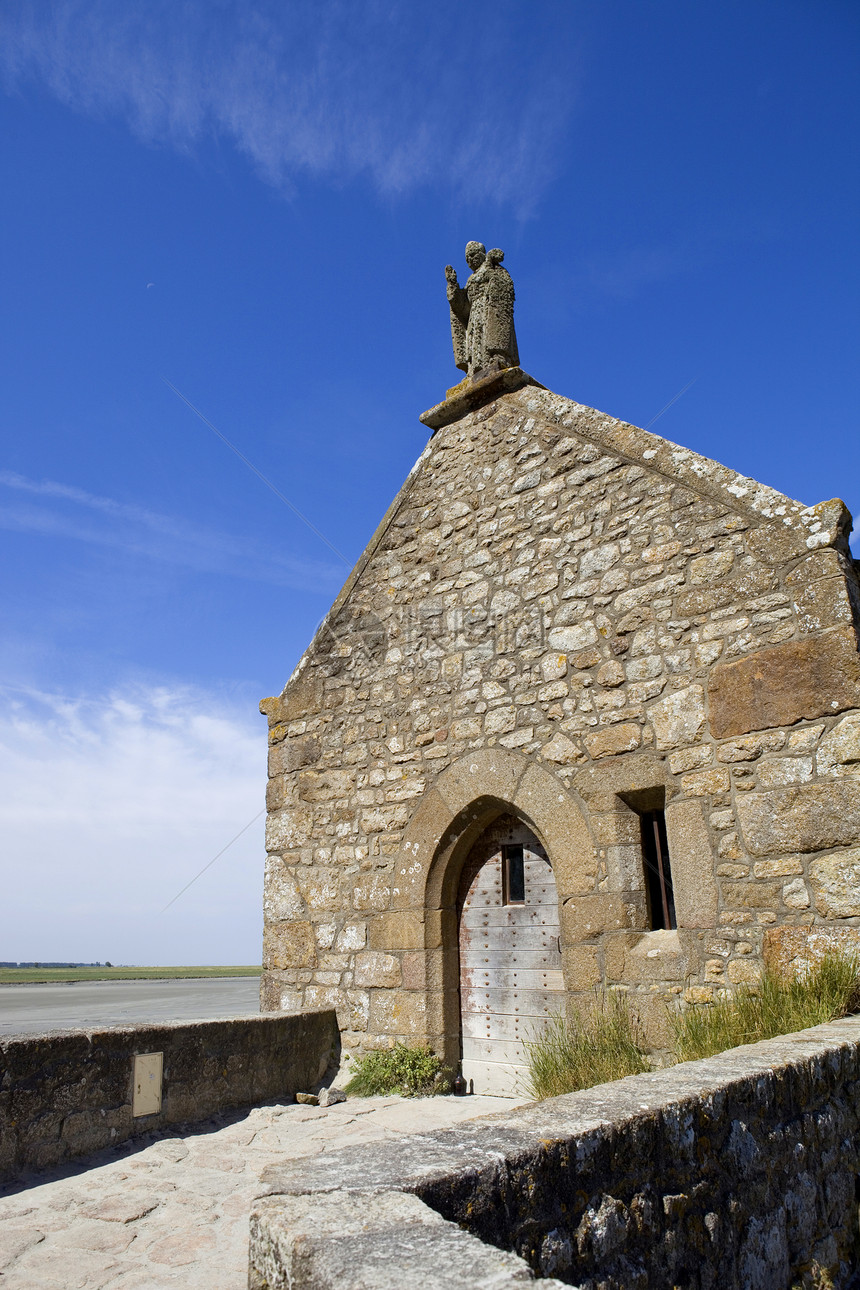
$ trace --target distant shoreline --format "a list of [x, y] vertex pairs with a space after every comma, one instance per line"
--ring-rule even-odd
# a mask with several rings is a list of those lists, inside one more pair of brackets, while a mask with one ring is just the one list
[[88, 982], [119, 980], [156, 980], [243, 977], [260, 976], [262, 969], [258, 966], [223, 966], [213, 966], [99, 967], [73, 968], [0, 968], [0, 986], [9, 985]]

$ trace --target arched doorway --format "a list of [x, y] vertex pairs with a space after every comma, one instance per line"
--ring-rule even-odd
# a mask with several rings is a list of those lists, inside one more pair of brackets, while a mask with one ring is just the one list
[[458, 899], [459, 977], [462, 1068], [465, 1080], [473, 1080], [476, 1093], [523, 1093], [527, 1069], [523, 1040], [534, 1036], [550, 1014], [563, 1011], [565, 999], [562, 972], [558, 899], [555, 877], [547, 855], [534, 833], [513, 815], [503, 815], [487, 828], [472, 848], [462, 870]]

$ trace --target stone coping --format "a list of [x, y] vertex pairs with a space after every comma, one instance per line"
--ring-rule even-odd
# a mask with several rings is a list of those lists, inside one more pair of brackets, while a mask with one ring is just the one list
[[511, 367], [471, 381], [465, 381], [449, 390], [446, 399], [420, 415], [419, 420], [434, 431], [457, 420], [503, 394], [512, 392], [529, 385], [542, 389], [546, 389], [520, 367]]
[[[0, 1041], [0, 1179], [13, 1178], [26, 1171], [51, 1167], [171, 1124], [198, 1122], [216, 1113], [292, 1097], [297, 1091], [315, 1086], [331, 1063], [337, 1064], [340, 1044], [335, 1012], [327, 1009], [299, 1014], [271, 1013], [216, 1019], [76, 1029], [6, 1037]], [[148, 1089], [157, 1095], [157, 1106], [150, 1112], [148, 1101], [135, 1103], [135, 1059], [144, 1055], [158, 1056]]]
[[92, 1025], [61, 1027], [35, 1032], [30, 1031], [14, 1032], [0, 1036], [0, 1056], [16, 1045], [24, 1045], [68, 1038], [133, 1035], [142, 1039], [153, 1032], [176, 1032], [188, 1029], [193, 1030], [219, 1025], [255, 1025], [264, 1024], [280, 1014], [259, 1012], [218, 1018], [204, 1017], [171, 1021], [98, 1023]]
[[743, 1046], [707, 1059], [683, 1063], [661, 1070], [636, 1076], [474, 1120], [458, 1127], [400, 1139], [395, 1153], [378, 1143], [360, 1154], [348, 1150], [326, 1153], [311, 1162], [294, 1162], [286, 1166], [274, 1165], [261, 1174], [271, 1193], [304, 1194], [344, 1189], [351, 1191], [414, 1190], [458, 1172], [494, 1169], [500, 1160], [534, 1148], [536, 1144], [575, 1136], [579, 1138], [659, 1113], [670, 1113], [692, 1099], [703, 1099], [726, 1093], [798, 1061], [818, 1057], [850, 1043], [860, 1048], [860, 1017], [853, 1017], [780, 1038]]
[[[838, 1287], [848, 1245], [856, 1240], [857, 1090], [860, 1085], [860, 1017], [855, 1017], [491, 1116], [447, 1129], [353, 1150], [329, 1151], [311, 1161], [272, 1166], [262, 1176], [270, 1191], [251, 1216], [251, 1290], [352, 1288], [412, 1284], [434, 1287], [513, 1284], [530, 1276], [529, 1263], [545, 1280], [559, 1273], [569, 1285], [584, 1272], [583, 1286], [620, 1290], [666, 1285], [771, 1287], [798, 1268], [797, 1242], [833, 1274]], [[394, 1250], [404, 1224], [409, 1225], [409, 1240]], [[683, 1280], [685, 1265], [698, 1270]], [[427, 1213], [406, 1196], [425, 1202]], [[466, 1280], [463, 1261], [473, 1260]]]

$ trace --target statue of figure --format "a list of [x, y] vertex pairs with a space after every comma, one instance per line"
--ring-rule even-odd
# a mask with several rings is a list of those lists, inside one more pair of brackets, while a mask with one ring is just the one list
[[459, 284], [453, 266], [446, 266], [447, 293], [450, 309], [453, 346], [456, 366], [473, 378], [518, 365], [519, 359], [513, 319], [514, 287], [508, 271], [502, 267], [503, 251], [494, 248], [489, 251], [479, 242], [470, 241], [465, 248], [465, 257], [472, 274], [463, 288]]

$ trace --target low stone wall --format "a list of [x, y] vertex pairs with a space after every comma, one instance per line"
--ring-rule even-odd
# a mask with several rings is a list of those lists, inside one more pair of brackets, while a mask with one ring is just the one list
[[[216, 1112], [292, 1097], [296, 1091], [317, 1083], [340, 1048], [335, 1013], [330, 1010], [295, 1015], [269, 1014], [219, 1020], [58, 1032], [0, 1040], [0, 1179], [8, 1179], [24, 1171], [52, 1166], [171, 1123], [198, 1121]], [[162, 1100], [159, 1113], [134, 1117], [132, 1103], [135, 1054], [163, 1054]]]
[[537, 1277], [586, 1290], [784, 1290], [794, 1285], [847, 1287], [858, 1260], [858, 1178], [860, 1167], [860, 1018], [853, 1018], [654, 1073], [635, 1077], [426, 1135], [336, 1152], [266, 1171], [271, 1193], [252, 1214], [249, 1285], [255, 1290], [350, 1290], [418, 1284], [428, 1290], [469, 1286], [504, 1287]]

